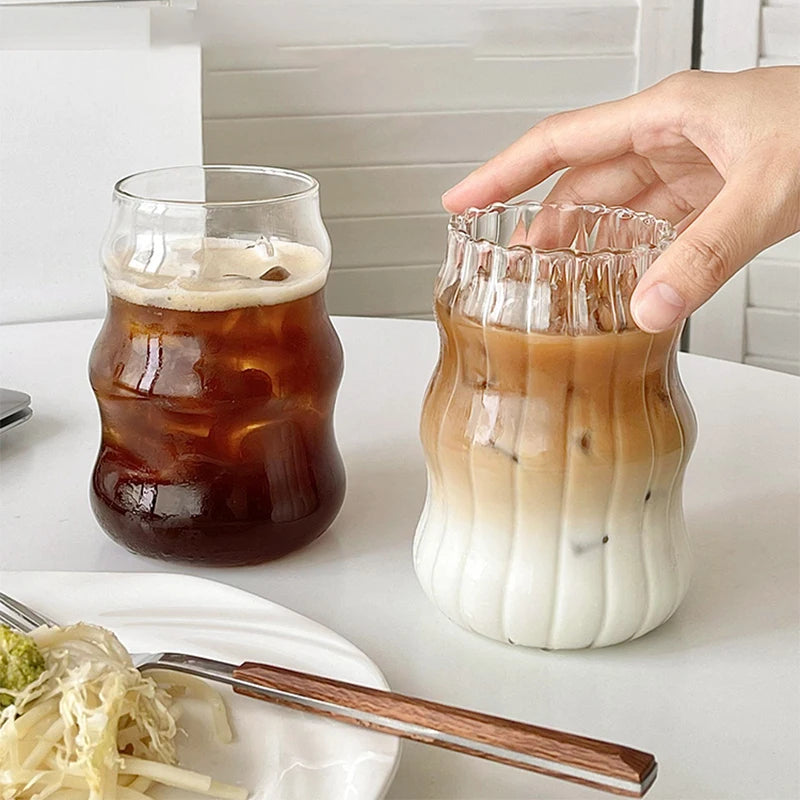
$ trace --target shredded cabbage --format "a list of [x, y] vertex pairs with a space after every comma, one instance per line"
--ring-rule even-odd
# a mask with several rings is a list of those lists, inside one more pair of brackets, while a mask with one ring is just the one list
[[225, 785], [176, 766], [176, 696], [186, 690], [207, 700], [213, 691], [215, 717], [221, 706], [224, 719], [220, 738], [230, 738], [221, 697], [201, 681], [177, 675], [173, 684], [167, 671], [158, 671], [159, 682], [135, 668], [129, 654], [112, 633], [100, 627], [81, 623], [65, 628], [40, 628], [30, 633], [45, 659], [45, 671], [21, 691], [9, 692], [14, 702], [0, 711], [0, 799], [9, 800], [43, 800], [48, 797], [80, 797], [95, 800], [143, 800], [154, 781], [232, 800], [245, 800], [247, 792], [239, 787]]

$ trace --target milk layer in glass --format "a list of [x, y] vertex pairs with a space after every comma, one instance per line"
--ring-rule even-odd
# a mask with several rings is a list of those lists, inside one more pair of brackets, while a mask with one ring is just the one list
[[654, 335], [641, 331], [632, 320], [629, 301], [638, 279], [675, 236], [669, 224], [646, 214], [597, 206], [544, 206], [530, 203], [471, 210], [450, 220], [446, 257], [435, 286], [435, 309], [441, 337], [440, 357], [424, 402], [421, 431], [428, 467], [428, 493], [414, 541], [414, 566], [425, 592], [448, 617], [464, 627], [497, 640], [542, 648], [579, 648], [609, 645], [641, 636], [666, 621], [678, 607], [688, 588], [691, 558], [682, 509], [682, 480], [696, 432], [694, 415], [678, 375], [676, 355], [682, 326]]

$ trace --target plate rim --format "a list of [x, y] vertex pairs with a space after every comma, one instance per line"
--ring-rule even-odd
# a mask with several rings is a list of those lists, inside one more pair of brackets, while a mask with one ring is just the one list
[[[143, 578], [179, 579], [184, 582], [200, 584], [213, 584], [219, 590], [232, 594], [240, 595], [288, 614], [326, 632], [347, 645], [355, 652], [361, 655], [372, 668], [383, 686], [377, 687], [388, 692], [392, 690], [383, 672], [376, 662], [359, 647], [340, 633], [310, 617], [281, 604], [250, 591], [230, 584], [222, 580], [172, 571], [156, 571], [136, 570], [132, 571], [110, 570], [38, 570], [34, 569], [22, 570], [4, 569], [0, 566], [0, 590], [5, 576], [25, 576], [38, 575], [45, 578], [50, 575], [94, 576], [101, 575], [120, 578], [124, 580]], [[396, 776], [402, 755], [403, 740], [399, 737], [388, 734], [380, 734], [394, 741], [394, 750], [392, 764], [374, 800], [381, 800], [385, 797]]]

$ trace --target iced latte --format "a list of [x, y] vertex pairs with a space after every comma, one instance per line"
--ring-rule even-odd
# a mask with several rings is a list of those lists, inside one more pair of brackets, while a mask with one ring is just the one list
[[[674, 612], [687, 589], [690, 559], [681, 506], [682, 475], [694, 440], [694, 419], [677, 375], [675, 355], [679, 329], [651, 336], [632, 325], [627, 304], [638, 264], [621, 264], [613, 253], [536, 253], [535, 249], [498, 247], [463, 229], [463, 219], [451, 227], [449, 252], [437, 285], [436, 312], [441, 334], [440, 359], [425, 400], [420, 430], [428, 464], [429, 492], [415, 540], [415, 566], [422, 585], [440, 609], [459, 624], [495, 639], [545, 648], [574, 648], [606, 645], [639, 636], [663, 622]], [[494, 214], [516, 214], [513, 207]], [[582, 224], [593, 224], [588, 212]]]

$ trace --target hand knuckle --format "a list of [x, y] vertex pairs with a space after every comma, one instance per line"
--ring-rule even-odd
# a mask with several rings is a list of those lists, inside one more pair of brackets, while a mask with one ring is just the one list
[[665, 79], [661, 84], [662, 90], [666, 97], [668, 102], [674, 103], [680, 106], [685, 106], [694, 102], [697, 98], [699, 87], [703, 78], [702, 74], [696, 70], [685, 70], [674, 74]]
[[728, 280], [732, 273], [732, 269], [730, 260], [719, 244], [697, 238], [693, 238], [684, 243], [684, 250], [687, 256], [683, 264], [684, 275], [687, 282], [704, 292], [713, 292]]
[[560, 201], [564, 201], [576, 203], [580, 202], [583, 196], [581, 174], [573, 169], [568, 169], [556, 183], [551, 193], [551, 197]]
[[538, 133], [549, 133], [562, 122], [569, 112], [562, 111], [547, 116], [534, 125], [532, 129]]

